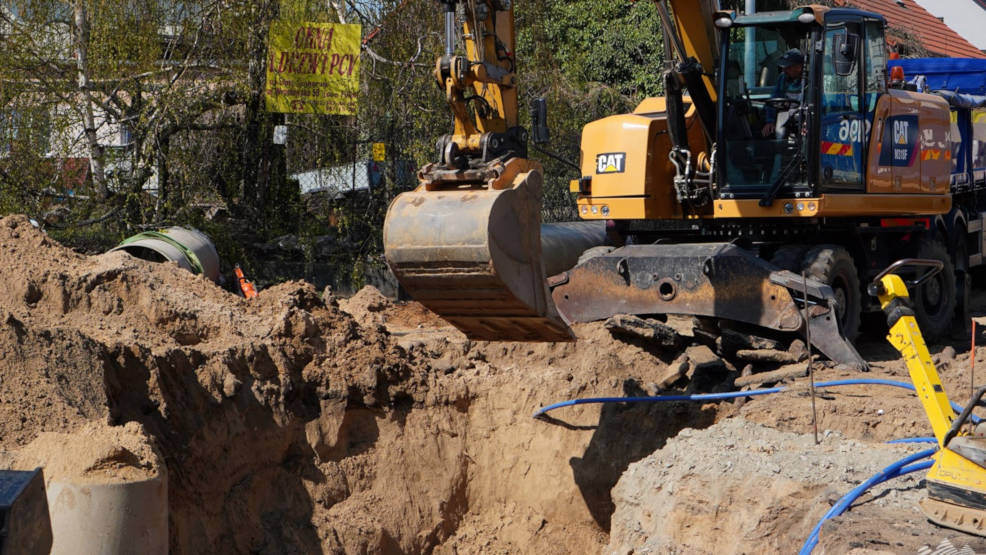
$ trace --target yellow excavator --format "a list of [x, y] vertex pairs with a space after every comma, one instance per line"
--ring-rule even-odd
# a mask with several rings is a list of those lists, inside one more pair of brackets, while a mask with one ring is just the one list
[[[607, 223], [607, 248], [593, 249], [579, 260], [558, 261], [555, 250], [542, 248], [540, 212], [544, 178], [540, 164], [528, 158], [528, 132], [519, 122], [513, 7], [509, 0], [440, 0], [445, 14], [445, 51], [433, 70], [453, 114], [454, 130], [437, 141], [438, 160], [421, 168], [416, 190], [399, 195], [388, 210], [383, 236], [386, 260], [406, 292], [476, 340], [571, 341], [570, 322], [599, 320], [615, 314], [686, 314], [713, 317], [788, 332], [809, 332], [813, 346], [833, 360], [865, 367], [851, 342], [869, 305], [862, 285], [893, 260], [916, 257], [940, 259], [944, 269], [915, 293], [915, 309], [927, 336], [937, 338], [948, 331], [967, 285], [967, 268], [981, 261], [982, 221], [974, 175], [967, 190], [955, 186], [950, 105], [944, 98], [899, 87], [888, 79], [884, 18], [871, 12], [811, 5], [788, 11], [745, 14], [720, 10], [718, 0], [655, 0], [671, 59], [664, 71], [665, 97], [645, 98], [633, 112], [590, 122], [583, 130], [579, 178], [571, 183], [581, 219]], [[548, 140], [544, 105], [532, 105], [534, 143]], [[784, 90], [777, 84], [795, 61], [800, 71], [790, 71]], [[809, 305], [807, 323], [800, 314]]]

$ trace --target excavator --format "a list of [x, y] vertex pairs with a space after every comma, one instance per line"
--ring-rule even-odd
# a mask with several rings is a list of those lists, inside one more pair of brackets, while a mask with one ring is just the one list
[[[929, 341], [947, 334], [968, 289], [968, 268], [982, 260], [982, 218], [976, 188], [986, 186], [972, 178], [967, 189], [956, 188], [954, 155], [956, 139], [947, 99], [911, 90], [888, 78], [884, 17], [862, 10], [809, 5], [786, 11], [745, 14], [720, 9], [718, 0], [655, 0], [670, 60], [663, 72], [665, 96], [644, 99], [632, 113], [615, 115], [587, 124], [582, 133], [580, 176], [570, 183], [581, 219], [606, 224], [606, 246], [600, 240], [576, 262], [560, 264], [552, 250], [542, 248], [540, 213], [544, 176], [540, 164], [528, 157], [528, 132], [519, 122], [513, 6], [511, 0], [441, 0], [445, 19], [445, 50], [433, 70], [453, 115], [454, 130], [437, 141], [438, 160], [421, 167], [417, 189], [399, 195], [388, 209], [383, 236], [386, 260], [406, 292], [474, 339], [498, 341], [572, 341], [571, 323], [604, 319], [615, 314], [704, 316], [783, 332], [808, 334], [815, 349], [837, 362], [866, 367], [851, 341], [860, 330], [861, 313], [880, 308], [869, 300], [862, 286], [890, 262], [902, 258], [937, 259], [944, 268], [913, 293], [916, 316]], [[776, 91], [784, 55], [800, 60], [801, 77], [780, 96]], [[534, 144], [547, 141], [546, 106], [537, 100], [531, 107]]]

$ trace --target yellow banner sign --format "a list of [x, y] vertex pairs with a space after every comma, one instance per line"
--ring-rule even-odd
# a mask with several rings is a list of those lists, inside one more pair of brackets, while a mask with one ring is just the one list
[[267, 112], [356, 115], [359, 87], [359, 62], [361, 25], [283, 21], [274, 21], [270, 27], [265, 96]]
[[385, 143], [381, 143], [377, 142], [372, 144], [372, 158], [374, 161], [381, 162], [386, 160], [386, 148]]

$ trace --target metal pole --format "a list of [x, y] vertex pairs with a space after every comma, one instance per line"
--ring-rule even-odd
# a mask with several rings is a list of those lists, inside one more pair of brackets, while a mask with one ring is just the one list
[[[745, 27], [744, 62], [744, 78], [747, 90], [756, 85], [756, 27]], [[745, 13], [748, 15], [756, 12], [756, 0], [745, 0]]]
[[684, 62], [687, 58], [685, 48], [674, 26], [668, 9], [664, 0], [658, 0], [655, 4], [658, 10], [659, 18], [663, 28], [665, 37], [670, 43], [678, 62]]
[[976, 349], [976, 332], [977, 324], [974, 318], [971, 325], [971, 338], [970, 361], [970, 395], [974, 394], [975, 388], [975, 379], [974, 377]]
[[[813, 371], [813, 357], [811, 343], [809, 313], [809, 306], [807, 296], [807, 290], [806, 273], [802, 271], [803, 287], [804, 313], [806, 345], [808, 352], [808, 359], [807, 363], [810, 385], [810, 389], [812, 416], [812, 423], [813, 427], [815, 444], [819, 445], [816, 406], [815, 385]], [[835, 312], [833, 308], [833, 317]]]

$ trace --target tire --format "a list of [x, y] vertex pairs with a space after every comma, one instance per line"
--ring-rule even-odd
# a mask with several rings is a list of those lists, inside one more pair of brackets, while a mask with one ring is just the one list
[[968, 266], [968, 258], [965, 240], [966, 230], [960, 226], [955, 230], [955, 236], [952, 240], [951, 254], [953, 263], [953, 271], [955, 276], [956, 292], [955, 314], [953, 320], [951, 338], [967, 341], [971, 334], [971, 315], [970, 311], [971, 289], [971, 278]]
[[953, 263], [945, 246], [939, 241], [928, 238], [923, 238], [918, 241], [916, 252], [916, 258], [939, 260], [943, 262], [943, 270], [917, 290], [910, 292], [913, 307], [918, 324], [925, 342], [929, 344], [938, 342], [948, 334], [953, 322], [956, 298], [956, 282]]
[[845, 248], [835, 245], [819, 245], [808, 250], [803, 259], [802, 268], [806, 275], [831, 287], [838, 303], [836, 312], [840, 329], [846, 338], [853, 340], [858, 336], [861, 318], [862, 294], [857, 270], [853, 258]]
[[808, 248], [806, 245], [792, 244], [794, 245], [783, 245], [776, 249], [769, 262], [783, 270], [787, 270], [796, 273], [800, 273], [802, 266], [802, 261]]

